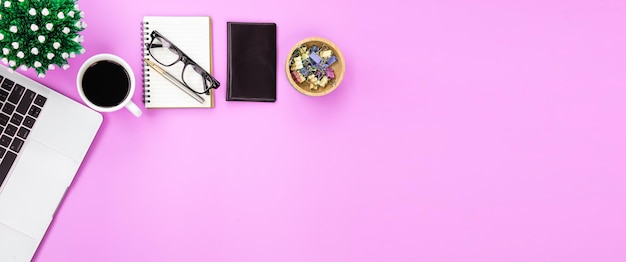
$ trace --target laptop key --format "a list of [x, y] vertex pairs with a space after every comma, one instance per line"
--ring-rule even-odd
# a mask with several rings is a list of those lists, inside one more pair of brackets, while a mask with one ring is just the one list
[[6, 149], [1, 147], [0, 148], [0, 157], [1, 159], [4, 155], [6, 151]]
[[21, 113], [22, 114], [26, 114], [27, 111], [30, 105], [33, 101], [35, 99], [36, 93], [30, 90], [26, 90], [26, 91], [22, 99], [17, 107], [17, 112]]
[[43, 107], [45, 103], [47, 100], [47, 98], [41, 95], [37, 95], [37, 97], [35, 99], [34, 104], [39, 105], [37, 106]]
[[38, 117], [41, 110], [40, 108], [34, 105], [32, 105], [28, 113], [29, 115], [35, 117], [33, 118], [37, 118]]
[[13, 90], [9, 96], [7, 100], [15, 104], [17, 104], [24, 93], [25, 89], [24, 87], [18, 84], [16, 84], [13, 89]]
[[9, 103], [5, 103], [3, 107], [2, 108], [2, 112], [6, 113], [7, 115], [11, 115], [14, 111], [15, 110], [15, 106], [14, 105]]
[[16, 155], [15, 153], [8, 151], [2, 161], [0, 163], [0, 185], [4, 181], [11, 167], [15, 161], [17, 157], [17, 153]]
[[14, 83], [14, 82], [8, 79], [4, 79], [4, 80], [0, 86], [2, 88], [6, 90], [7, 91], [11, 91], [13, 87]]
[[24, 144], [24, 140], [23, 140], [19, 138], [15, 138], [11, 144], [10, 149], [16, 152], [18, 154], [21, 149], [22, 145]]
[[30, 130], [24, 127], [20, 127], [20, 128], [17, 133], [17, 136], [21, 138], [26, 139], [28, 136], [30, 131], [28, 131]]
[[8, 147], [10, 145], [11, 139], [11, 138], [6, 135], [2, 135], [0, 138], [0, 145], [5, 146], [3, 147]]
[[9, 95], [9, 92], [5, 91], [7, 90], [0, 89], [0, 101], [6, 101]]
[[13, 125], [19, 126], [22, 122], [24, 117], [22, 115], [18, 114], [13, 114], [13, 115], [10, 120], [10, 123], [15, 124]]
[[[23, 125], [29, 128], [32, 128], [35, 122], [35, 119], [31, 118], [33, 117], [27, 116], [26, 116], [24, 120], [24, 121]], [[1, 125], [1, 120], [2, 114], [0, 114], [0, 123]]]
[[6, 126], [9, 120], [9, 116], [8, 116], [4, 114], [0, 113], [0, 126]]
[[17, 127], [12, 124], [9, 124], [4, 131], [4, 133], [11, 137], [14, 136], [17, 131]]

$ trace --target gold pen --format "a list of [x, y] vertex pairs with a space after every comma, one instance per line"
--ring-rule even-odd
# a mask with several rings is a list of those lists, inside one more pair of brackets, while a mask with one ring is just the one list
[[162, 68], [158, 66], [154, 63], [148, 59], [145, 59], [146, 64], [152, 68], [166, 79], [172, 83], [180, 89], [200, 103], [204, 103], [205, 99], [196, 93], [191, 90], [180, 81], [173, 76]]

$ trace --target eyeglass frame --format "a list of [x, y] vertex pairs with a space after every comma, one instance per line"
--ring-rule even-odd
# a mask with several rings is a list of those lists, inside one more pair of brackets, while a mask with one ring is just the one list
[[[183, 62], [183, 69], [181, 73], [181, 78], [186, 87], [192, 91], [199, 94], [209, 94], [211, 88], [216, 89], [220, 86], [220, 82], [216, 79], [208, 72], [198, 64], [194, 61], [172, 42], [156, 30], [154, 30], [150, 33], [151, 41], [145, 45], [147, 45], [148, 53], [153, 57], [155, 61], [162, 65], [166, 67], [170, 67], [179, 62]], [[158, 37], [167, 42], [170, 46], [168, 49], [178, 55], [178, 57], [175, 61], [170, 64], [165, 64], [155, 58], [151, 51], [152, 47], [157, 45], [152, 43], [155, 41], [156, 37]], [[196, 71], [198, 73], [206, 80], [203, 82], [204, 88], [204, 92], [199, 92], [190, 87], [186, 82], [184, 77], [184, 73], [188, 65], [195, 66], [203, 71], [201, 72]], [[207, 81], [211, 83], [211, 86], [207, 86]], [[190, 69], [195, 71], [193, 67]]]

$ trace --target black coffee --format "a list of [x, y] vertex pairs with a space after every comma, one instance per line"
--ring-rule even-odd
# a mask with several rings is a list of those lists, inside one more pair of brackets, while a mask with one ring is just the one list
[[129, 92], [130, 88], [130, 79], [128, 74], [121, 64], [111, 61], [98, 61], [86, 69], [82, 79], [82, 86], [83, 92], [89, 101], [98, 106], [105, 107], [113, 107], [118, 105], [125, 99]]

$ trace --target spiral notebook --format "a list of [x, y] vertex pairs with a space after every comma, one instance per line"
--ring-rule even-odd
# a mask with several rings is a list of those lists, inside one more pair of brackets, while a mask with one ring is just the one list
[[[151, 41], [150, 34], [155, 29], [172, 42], [193, 60], [208, 72], [213, 74], [212, 65], [212, 33], [211, 18], [208, 16], [144, 16], [142, 24], [143, 32], [143, 59], [154, 60], [150, 55], [146, 47]], [[146, 108], [210, 108], [214, 107], [214, 90], [211, 89], [210, 95], [200, 95], [205, 99], [205, 103], [200, 103], [174, 85], [161, 75], [157, 73], [143, 61], [143, 74], [144, 102]], [[183, 63], [179, 62], [171, 66], [161, 67], [180, 80], [183, 68]], [[172, 56], [177, 56], [172, 53]]]

